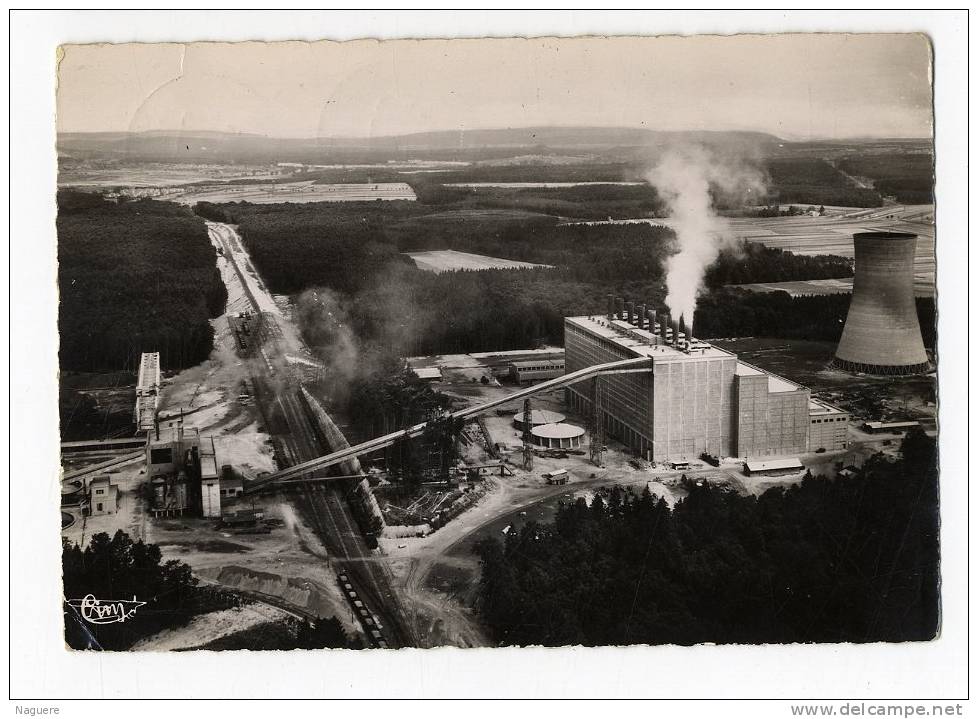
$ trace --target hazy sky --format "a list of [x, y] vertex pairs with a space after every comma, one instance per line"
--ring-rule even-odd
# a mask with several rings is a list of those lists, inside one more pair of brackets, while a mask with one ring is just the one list
[[58, 125], [60, 131], [218, 130], [288, 137], [392, 135], [419, 131], [551, 125], [629, 126], [655, 129], [758, 130], [793, 139], [864, 136], [921, 137], [931, 133], [930, 50], [923, 35], [811, 35], [770, 36], [399, 41], [330, 43], [150, 44], [66, 46], [59, 66]]

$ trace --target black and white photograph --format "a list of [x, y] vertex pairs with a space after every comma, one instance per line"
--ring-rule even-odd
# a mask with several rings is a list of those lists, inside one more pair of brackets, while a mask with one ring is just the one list
[[[964, 577], [948, 586], [942, 531], [966, 521], [967, 461], [946, 459], [945, 430], [968, 419], [947, 416], [947, 393], [963, 395], [966, 376], [947, 384], [944, 357], [967, 350], [963, 293], [953, 316], [942, 286], [944, 248], [967, 260], [967, 230], [938, 216], [941, 162], [961, 162], [936, 148], [935, 59], [943, 50], [927, 30], [870, 31], [643, 32], [549, 36], [332, 37], [260, 40], [257, 35], [169, 41], [64, 38], [52, 49], [52, 184], [34, 189], [52, 209], [48, 234], [9, 240], [49, 246], [51, 310], [35, 331], [50, 334], [52, 474], [13, 466], [10, 481], [37, 483], [45, 508], [30, 521], [46, 549], [30, 557], [61, 585], [59, 627], [48, 631], [74, 666], [229, 659], [345, 662], [537, 657], [531, 664], [611, 647], [655, 675], [661, 650], [695, 676], [702, 651], [789, 658], [796, 651], [924, 651], [968, 630], [948, 621], [946, 592], [967, 592]], [[928, 715], [960, 715], [939, 701], [964, 691], [950, 684], [924, 702]], [[709, 675], [685, 696], [713, 697]], [[609, 694], [645, 695], [646, 686], [606, 687]], [[217, 12], [195, 15], [217, 28]], [[960, 485], [949, 505], [944, 484]]]

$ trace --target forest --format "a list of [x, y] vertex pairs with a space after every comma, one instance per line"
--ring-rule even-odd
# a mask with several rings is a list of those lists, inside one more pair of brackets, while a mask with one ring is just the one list
[[141, 351], [160, 351], [163, 368], [174, 371], [204, 361], [212, 350], [213, 332], [208, 320], [222, 313], [227, 295], [216, 264], [216, 253], [209, 240], [205, 224], [186, 208], [174, 204], [149, 200], [115, 203], [90, 194], [63, 190], [58, 192], [58, 255], [60, 362], [62, 371], [134, 370], [138, 365]]
[[183, 625], [198, 614], [234, 606], [238, 601], [233, 595], [214, 589], [199, 587], [189, 565], [177, 560], [163, 561], [159, 546], [135, 540], [119, 529], [112, 537], [103, 532], [94, 534], [85, 549], [65, 538], [61, 539], [64, 592], [65, 600], [80, 600], [88, 594], [101, 599], [137, 599], [146, 603], [124, 622], [94, 624], [83, 619], [77, 607], [65, 604], [65, 634], [68, 645], [76, 649], [124, 650], [141, 639], [166, 629]]
[[[235, 594], [214, 588], [200, 586], [189, 565], [178, 560], [163, 561], [159, 546], [134, 539], [120, 529], [111, 537], [103, 532], [94, 534], [85, 548], [62, 538], [62, 558], [65, 604], [65, 641], [72, 649], [125, 650], [140, 640], [164, 630], [184, 625], [197, 615], [240, 605], [241, 601]], [[297, 622], [286, 631], [277, 630], [275, 643], [255, 642], [249, 631], [230, 635], [206, 645], [204, 649], [311, 649], [329, 647], [362, 648], [361, 641], [348, 638], [336, 617]], [[135, 608], [135, 613], [123, 622], [96, 624], [86, 620], [78, 607], [67, 601], [79, 600], [88, 595], [98, 598], [127, 599], [134, 597], [145, 604]]]
[[[564, 225], [544, 216], [474, 215], [457, 211], [422, 215], [416, 203], [389, 202], [318, 205], [198, 205], [196, 211], [207, 218], [236, 223], [255, 263], [274, 292], [294, 295], [310, 289], [333, 296], [332, 316], [341, 316], [361, 347], [380, 347], [391, 354], [404, 356], [516, 349], [563, 342], [563, 316], [603, 311], [607, 291], [642, 299], [663, 310], [663, 262], [676, 248], [671, 230], [641, 223], [626, 225]], [[851, 261], [833, 256], [809, 257], [747, 243], [738, 250], [723, 253], [706, 278], [711, 287], [734, 282], [753, 282], [852, 276]], [[400, 252], [422, 248], [457, 250], [549, 265], [553, 268], [445, 272], [437, 274], [420, 271]], [[703, 328], [739, 327], [759, 328], [762, 335], [794, 322], [798, 312], [769, 331], [763, 298], [754, 305], [737, 295], [723, 293], [707, 308]], [[329, 345], [316, 337], [327, 320], [321, 312], [306, 312], [300, 298], [297, 317], [311, 347]], [[828, 324], [813, 338], [822, 339], [834, 329]]]
[[933, 157], [930, 153], [878, 153], [874, 154], [850, 155], [842, 158], [839, 162], [839, 167], [850, 175], [870, 178], [874, 183], [875, 189], [884, 196], [892, 196], [899, 202], [909, 204], [928, 204], [933, 203], [934, 170]]
[[[694, 320], [694, 331], [697, 336], [705, 338], [734, 337], [776, 337], [788, 339], [819, 340], [837, 342], [841, 336], [851, 299], [850, 294], [821, 295], [793, 297], [785, 292], [758, 293], [730, 288], [720, 288], [700, 297]], [[934, 297], [918, 297], [916, 303], [922, 338], [926, 347], [935, 348], [936, 334], [936, 319]]]
[[818, 158], [775, 158], [767, 161], [766, 166], [770, 179], [769, 191], [781, 204], [794, 203], [820, 205], [833, 205], [851, 207], [880, 207], [883, 203], [882, 197], [876, 191], [858, 187], [828, 162]]
[[821, 279], [853, 277], [853, 261], [848, 258], [830, 255], [809, 256], [796, 254], [776, 248], [769, 248], [757, 243], [742, 241], [736, 247], [722, 250], [717, 260], [707, 269], [705, 280], [708, 287], [717, 288], [727, 284], [738, 284], [780, 282], [798, 279]]
[[617, 487], [587, 503], [583, 498], [561, 506], [552, 524], [528, 522], [501, 542], [489, 537], [476, 545], [482, 568], [479, 592], [479, 612], [499, 645], [585, 646], [647, 644], [927, 641], [936, 635], [939, 619], [939, 533], [936, 441], [917, 430], [904, 438], [901, 459], [892, 462], [876, 454], [853, 477], [841, 482], [808, 475], [800, 485], [771, 489], [756, 497], [687, 481], [688, 495], [671, 507], [647, 490], [638, 496]]

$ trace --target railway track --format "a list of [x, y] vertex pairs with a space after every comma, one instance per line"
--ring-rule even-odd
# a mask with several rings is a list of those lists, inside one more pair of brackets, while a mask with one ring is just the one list
[[[339, 560], [340, 572], [347, 575], [349, 583], [356, 588], [358, 599], [369, 607], [371, 621], [382, 620], [383, 631], [382, 642], [393, 647], [414, 645], [413, 636], [407, 626], [407, 616], [392, 588], [392, 579], [385, 564], [375, 561], [349, 509], [344, 482], [340, 481], [336, 485], [324, 486], [299, 485], [299, 491], [291, 496], [298, 509], [308, 520], [329, 551]], [[283, 351], [278, 342], [282, 333], [268, 332], [261, 355], [265, 361], [252, 364], [256, 403], [262, 415], [266, 429], [284, 449], [282, 460], [292, 465], [314, 459], [329, 450], [314, 430], [308, 407], [299, 398], [298, 388], [287, 383], [279, 387], [272, 380], [276, 375], [267, 354], [282, 355]], [[226, 251], [225, 256], [233, 266], [242, 283], [247, 298], [254, 311], [259, 312], [260, 307], [229, 244], [236, 241], [233, 232], [224, 225], [210, 223], [210, 227]], [[355, 613], [371, 643], [378, 647], [378, 641], [356, 607]]]

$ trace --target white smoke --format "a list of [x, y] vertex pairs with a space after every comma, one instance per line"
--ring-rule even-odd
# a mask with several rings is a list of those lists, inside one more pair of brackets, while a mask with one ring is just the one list
[[714, 195], [723, 199], [726, 204], [742, 204], [751, 198], [760, 199], [765, 195], [764, 174], [755, 167], [741, 159], [719, 156], [703, 147], [695, 146], [672, 149], [666, 152], [646, 177], [667, 207], [671, 220], [669, 225], [675, 232], [680, 250], [666, 261], [667, 306], [673, 319], [684, 316], [688, 324], [692, 326], [697, 296], [701, 288], [707, 267], [715, 261], [722, 249], [736, 247], [736, 242], [725, 219], [719, 216], [714, 205]]

